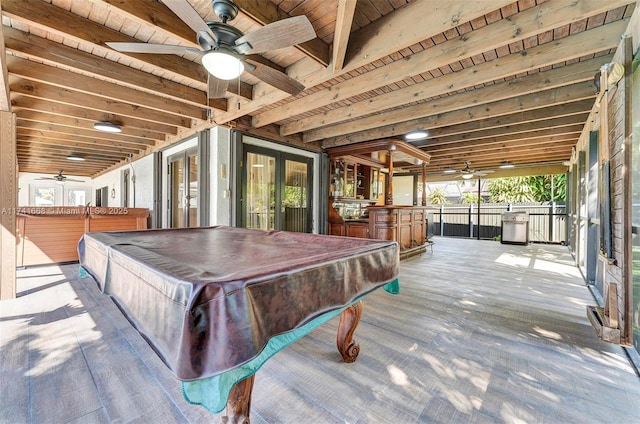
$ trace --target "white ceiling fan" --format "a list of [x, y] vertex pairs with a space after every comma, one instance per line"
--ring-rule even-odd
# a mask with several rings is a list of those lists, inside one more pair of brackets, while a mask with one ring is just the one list
[[314, 29], [305, 15], [279, 20], [246, 34], [226, 22], [233, 20], [239, 12], [239, 8], [230, 0], [212, 0], [213, 12], [220, 18], [221, 22], [205, 22], [187, 0], [162, 0], [163, 3], [191, 28], [196, 32], [200, 50], [178, 45], [128, 42], [106, 42], [108, 46], [120, 52], [181, 55], [185, 53], [197, 54], [209, 74], [208, 91], [208, 98], [221, 98], [225, 95], [229, 81], [236, 78], [245, 71], [274, 87], [293, 95], [297, 94], [306, 88], [300, 83], [282, 72], [252, 59], [248, 54], [256, 54], [291, 46], [308, 41], [316, 37]]
[[461, 170], [455, 172], [460, 174], [459, 177], [466, 180], [474, 177], [479, 177], [487, 175], [487, 174], [495, 171], [491, 170], [487, 170], [481, 171], [470, 168], [471, 162], [469, 161], [465, 161], [465, 167]]
[[63, 170], [59, 169], [57, 174], [51, 177], [40, 177], [35, 179], [40, 180], [53, 180], [58, 184], [63, 184], [66, 182], [86, 182], [83, 180], [79, 180], [66, 177], [68, 176], [63, 175]]

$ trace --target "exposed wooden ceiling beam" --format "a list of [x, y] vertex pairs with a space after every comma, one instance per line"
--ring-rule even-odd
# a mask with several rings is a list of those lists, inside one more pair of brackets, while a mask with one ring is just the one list
[[[108, 59], [99, 57], [93, 54], [18, 30], [7, 26], [3, 26], [6, 44], [8, 50], [52, 65], [128, 86], [138, 89], [198, 105], [206, 105], [206, 82], [200, 83], [198, 89], [175, 82], [171, 80], [153, 75], [148, 73]], [[226, 110], [227, 104], [226, 99], [215, 99], [218, 101], [211, 106], [221, 110]]]
[[10, 74], [37, 82], [50, 84], [76, 91], [81, 93], [90, 94], [164, 112], [172, 113], [179, 116], [183, 116], [201, 120], [207, 118], [207, 110], [203, 107], [199, 107], [172, 99], [155, 95], [120, 85], [89, 77], [16, 57], [9, 56], [6, 61]]
[[[549, 11], [549, 6], [545, 3], [522, 12], [512, 19], [499, 21], [443, 43], [436, 48], [430, 48], [410, 56], [409, 60], [399, 60], [345, 81], [331, 86], [331, 90], [325, 89], [288, 103], [285, 107], [270, 110], [254, 116], [252, 124], [257, 127], [264, 124], [276, 122], [308, 111], [324, 105], [347, 99], [358, 94], [411, 77], [427, 69], [435, 69], [460, 59], [471, 57], [515, 41], [524, 39], [563, 24], [569, 23], [575, 20], [576, 2], [561, 0], [558, 8], [541, 23], [540, 14]], [[610, 6], [605, 6], [599, 1], [592, 4], [594, 11], [605, 10]], [[617, 29], [616, 37], [620, 34], [619, 27], [608, 27], [609, 36]], [[557, 58], [568, 51], [550, 50], [550, 56], [555, 52]], [[405, 27], [397, 27], [396, 29], [400, 34]], [[609, 38], [605, 46], [612, 45]], [[521, 60], [532, 61], [525, 56]], [[452, 90], [464, 88], [463, 86], [452, 88]], [[600, 33], [599, 36], [607, 36]], [[629, 0], [618, 0], [622, 2]]]
[[[96, 121], [85, 119], [52, 114], [42, 110], [38, 111], [24, 109], [20, 109], [18, 125], [22, 124], [23, 126], [38, 129], [47, 129], [62, 132], [68, 131], [74, 133], [79, 130], [81, 134], [85, 131], [95, 132], [93, 125]], [[131, 126], [124, 126], [121, 134], [112, 134], [118, 136], [127, 136], [162, 141], [166, 138], [166, 134], [159, 132], [143, 129], [134, 128]]]
[[179, 78], [188, 78], [193, 81], [200, 82], [206, 82], [206, 73], [203, 67], [192, 61], [173, 55], [135, 54], [124, 54], [116, 52], [108, 47], [104, 42], [139, 42], [139, 41], [120, 32], [106, 27], [88, 19], [81, 18], [77, 15], [66, 10], [40, 0], [3, 0], [3, 14], [11, 18], [76, 41], [82, 43], [89, 43], [114, 55], [124, 56], [128, 57], [142, 65], [148, 64], [164, 69]]
[[414, 146], [429, 149], [445, 147], [451, 144], [464, 143], [475, 140], [490, 139], [497, 137], [511, 137], [516, 138], [519, 134], [528, 133], [532, 131], [542, 131], [550, 129], [579, 125], [581, 129], [588, 118], [589, 113], [585, 113], [578, 115], [574, 115], [552, 118], [542, 121], [528, 122], [492, 128], [478, 131], [448, 135], [443, 135], [439, 137], [429, 137], [428, 139], [412, 143]]
[[60, 103], [41, 98], [14, 95], [11, 100], [14, 109], [37, 111], [76, 119], [88, 120], [93, 122], [104, 121], [120, 123], [122, 125], [123, 133], [127, 133], [131, 129], [138, 129], [164, 133], [168, 135], [178, 135], [178, 130], [176, 126], [134, 118], [116, 113], [112, 113], [108, 112]]
[[141, 107], [124, 102], [100, 97], [64, 88], [57, 87], [43, 83], [26, 80], [11, 76], [9, 79], [12, 96], [21, 95], [39, 98], [49, 99], [64, 104], [98, 110], [104, 112], [111, 113], [154, 122], [161, 124], [167, 124], [187, 128], [191, 128], [193, 124], [192, 120], [188, 118], [170, 114], [151, 109]]
[[38, 135], [23, 134], [19, 131], [15, 138], [19, 142], [28, 142], [36, 144], [65, 147], [82, 147], [99, 152], [116, 152], [123, 155], [136, 154], [142, 150], [130, 147], [118, 146], [111, 144], [101, 143], [91, 140], [87, 141], [81, 140], [73, 141], [63, 140], [56, 138], [49, 138]]
[[356, 0], [338, 0], [338, 6], [332, 50], [332, 58], [331, 65], [335, 74], [343, 68], [353, 20], [357, 2]]
[[[535, 74], [519, 80], [512, 80], [467, 92], [440, 98], [432, 101], [369, 116], [359, 119], [312, 131], [305, 134], [305, 140], [318, 140], [371, 129], [412, 120], [418, 118], [466, 108], [480, 104], [487, 104], [510, 98], [517, 98], [527, 94], [542, 93], [558, 86], [552, 78], [547, 78], [554, 70]], [[591, 81], [560, 87], [565, 89], [563, 92], [564, 102], [588, 98], [595, 95], [595, 88]], [[513, 112], [513, 109], [502, 112], [504, 114]], [[556, 97], [556, 103], [561, 103], [560, 99]], [[497, 111], [492, 116], [500, 115]], [[413, 127], [411, 130], [424, 127]], [[322, 146], [329, 147], [324, 142]]]
[[59, 133], [50, 131], [37, 130], [25, 128], [18, 128], [17, 133], [20, 138], [34, 138], [40, 137], [43, 139], [57, 140], [97, 145], [107, 148], [111, 148], [115, 150], [120, 149], [132, 149], [137, 150], [146, 149], [151, 141], [145, 143], [116, 140], [107, 140], [99, 138], [80, 136], [72, 134]]
[[[428, 129], [464, 124], [472, 122], [480, 123], [489, 118], [494, 119], [506, 118], [526, 112], [531, 114], [535, 117], [546, 119], [546, 109], [553, 108], [554, 114], [561, 108], [570, 113], [590, 111], [593, 105], [593, 101], [596, 97], [595, 88], [587, 89], [582, 88], [582, 92], [572, 92], [579, 98], [571, 99], [572, 87], [563, 87], [558, 89], [516, 97], [486, 104], [481, 104], [448, 112], [413, 119], [396, 124], [392, 124], [368, 130], [327, 139], [323, 140], [323, 145], [327, 147], [353, 143], [365, 140], [389, 137], [408, 132], [417, 128]], [[590, 96], [583, 97], [586, 93], [591, 93]]]
[[485, 132], [494, 129], [497, 131], [507, 131], [512, 127], [518, 128], [520, 125], [528, 124], [545, 126], [549, 119], [560, 119], [564, 117], [574, 119], [578, 122], [585, 122], [593, 106], [593, 102], [590, 98], [581, 101], [531, 110], [505, 115], [450, 125], [446, 125], [438, 127], [430, 127], [428, 130], [428, 138], [425, 140], [412, 142], [417, 146], [422, 146], [439, 137], [443, 137], [459, 135], [466, 136], [472, 136], [477, 132]]
[[[448, 11], [438, 7], [437, 13], [433, 13], [433, 2], [426, 0], [412, 2], [384, 18], [378, 19], [378, 25], [384, 30], [384, 34], [372, 35], [368, 26], [352, 33], [350, 37], [350, 44], [363, 46], [358, 49], [358, 59], [353, 59], [338, 73], [334, 73], [332, 68], [319, 68], [317, 63], [310, 59], [303, 59], [288, 68], [288, 74], [307, 87], [315, 86], [405, 48], [450, 29], [452, 24], [452, 19], [459, 23], [471, 20], [511, 2], [507, 0], [487, 0], [475, 3], [471, 7], [468, 1], [464, 0], [448, 1], [447, 6], [452, 8]], [[224, 123], [245, 115], [251, 114], [265, 105], [272, 104], [290, 96], [275, 89], [249, 102], [240, 101], [240, 108], [223, 113], [217, 115], [217, 122]], [[420, 21], [418, 25], [414, 25], [417, 16]], [[396, 34], [388, 40], [387, 34]], [[405, 33], [403, 37], [396, 37], [401, 33]], [[458, 13], [454, 19], [453, 13]]]
[[21, 128], [38, 131], [44, 131], [54, 133], [59, 133], [82, 137], [90, 137], [98, 140], [127, 142], [149, 146], [154, 146], [157, 140], [149, 138], [134, 137], [129, 135], [120, 133], [116, 134], [110, 134], [91, 129], [74, 128], [66, 126], [62, 126], [49, 123], [28, 121], [18, 117], [16, 128]]
[[[482, 84], [503, 79], [513, 75], [523, 74], [537, 69], [580, 57], [583, 52], [596, 53], [614, 48], [619, 41], [619, 32], [605, 31], [606, 26], [598, 27], [600, 35], [587, 31], [557, 41], [558, 50], [542, 45], [528, 50], [526, 56], [512, 55], [497, 59], [419, 83], [398, 89], [386, 94], [338, 108], [307, 118], [301, 118], [282, 126], [281, 133], [285, 135], [309, 130], [325, 126], [327, 122], [336, 123], [368, 115], [373, 111], [377, 112], [402, 106], [407, 103], [407, 99], [418, 102], [449, 93], [453, 93]], [[598, 57], [569, 65], [564, 68], [554, 69], [556, 75], [564, 74], [564, 81], [574, 82], [591, 80], [599, 68], [610, 59], [611, 54], [604, 57]], [[566, 54], [566, 51], [581, 52], [574, 55]], [[307, 136], [306, 141], [316, 141]], [[618, 25], [616, 31], [623, 27]], [[575, 47], [580, 45], [581, 49]]]

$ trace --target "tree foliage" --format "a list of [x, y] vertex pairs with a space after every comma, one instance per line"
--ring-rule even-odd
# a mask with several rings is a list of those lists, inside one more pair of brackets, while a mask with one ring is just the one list
[[488, 190], [490, 194], [490, 201], [498, 203], [527, 202], [562, 201], [566, 200], [566, 174], [554, 175], [499, 178], [491, 180], [488, 186]]
[[444, 189], [440, 187], [438, 187], [434, 189], [429, 193], [429, 202], [434, 205], [440, 205], [447, 204], [448, 202], [446, 198], [446, 193]]
[[488, 190], [490, 194], [490, 201], [496, 203], [530, 202], [534, 201], [533, 191], [527, 183], [527, 177], [508, 177], [506, 178], [499, 178], [491, 180], [488, 186]]
[[[478, 204], [478, 193], [466, 192], [464, 193], [463, 193], [459, 201], [463, 204]], [[480, 199], [480, 203], [481, 203], [485, 200], [481, 199]]]

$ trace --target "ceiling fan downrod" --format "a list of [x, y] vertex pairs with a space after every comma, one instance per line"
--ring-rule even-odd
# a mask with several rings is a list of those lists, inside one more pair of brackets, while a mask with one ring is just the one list
[[236, 17], [239, 12], [239, 8], [230, 0], [212, 0], [212, 7], [214, 12], [222, 22], [226, 24], [227, 22], [232, 20]]

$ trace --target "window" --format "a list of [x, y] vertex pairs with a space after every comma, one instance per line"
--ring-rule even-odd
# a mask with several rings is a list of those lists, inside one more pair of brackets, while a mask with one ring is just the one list
[[55, 206], [55, 187], [33, 187], [33, 195], [31, 205], [36, 206]]

